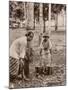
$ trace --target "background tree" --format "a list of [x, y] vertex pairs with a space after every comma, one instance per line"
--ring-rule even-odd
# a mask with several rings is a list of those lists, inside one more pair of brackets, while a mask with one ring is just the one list
[[24, 17], [24, 7], [23, 2], [18, 1], [18, 2], [13, 1], [15, 2], [10, 1], [9, 4], [9, 8], [10, 6], [9, 11], [9, 17], [13, 18], [11, 17], [15, 18], [19, 18], [17, 19], [22, 20]]
[[14, 7], [13, 6], [13, 2], [11, 1], [9, 1], [9, 18], [12, 18], [12, 14]]
[[66, 5], [60, 4], [52, 4], [51, 6], [51, 10], [55, 17], [55, 31], [57, 31], [58, 23], [58, 15], [61, 11], [63, 7], [65, 11], [66, 9]]
[[39, 7], [40, 3], [34, 3], [34, 29], [35, 27], [35, 19], [38, 23], [39, 21], [39, 16], [40, 12], [39, 11]]
[[45, 32], [46, 28], [45, 24], [46, 24], [47, 19], [48, 21], [48, 15], [49, 13], [48, 12], [49, 8], [49, 4], [43, 3], [43, 18], [44, 24], [44, 28], [43, 32]]
[[39, 20], [39, 7], [40, 3], [34, 3], [34, 17], [38, 22]]

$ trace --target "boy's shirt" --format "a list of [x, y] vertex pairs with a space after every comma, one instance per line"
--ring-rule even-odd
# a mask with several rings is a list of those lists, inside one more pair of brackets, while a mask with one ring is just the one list
[[45, 42], [46, 41], [42, 41], [41, 47], [42, 51], [42, 54], [46, 54], [50, 53], [50, 50], [52, 47], [51, 41], [49, 39]]

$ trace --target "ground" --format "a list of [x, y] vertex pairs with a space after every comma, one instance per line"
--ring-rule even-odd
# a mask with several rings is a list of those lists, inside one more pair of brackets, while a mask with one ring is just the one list
[[[66, 61], [65, 62], [66, 58], [66, 56], [65, 52], [66, 54], [65, 48], [66, 50], [66, 46], [65, 43], [66, 45], [65, 38], [65, 32], [63, 31], [57, 31], [55, 32], [56, 31], [52, 32], [52, 33], [50, 38], [52, 42], [52, 66], [54, 67], [53, 70], [53, 74], [48, 76], [47, 75], [40, 77], [36, 78], [35, 75], [35, 67], [38, 63], [40, 59], [39, 50], [37, 46], [34, 47], [35, 49], [34, 48], [35, 52], [33, 58], [33, 62], [30, 63], [30, 81], [27, 82], [22, 80], [18, 81], [19, 80], [15, 81], [14, 86], [11, 87], [16, 88], [18, 88], [25, 87], [23, 88], [28, 87], [34, 87], [49, 86], [54, 86], [65, 85], [66, 81], [65, 82], [66, 77], [65, 72], [66, 67], [65, 69]], [[23, 35], [24, 34], [22, 30], [17, 32], [16, 30], [10, 30], [10, 34], [11, 32], [10, 37], [10, 46], [12, 42], [17, 38]], [[12, 82], [9, 83], [12, 84]]]

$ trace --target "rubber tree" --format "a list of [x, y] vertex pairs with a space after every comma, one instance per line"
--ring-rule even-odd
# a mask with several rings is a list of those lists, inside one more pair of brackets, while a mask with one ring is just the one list
[[57, 31], [58, 27], [58, 15], [61, 11], [64, 6], [65, 9], [66, 6], [62, 4], [52, 4], [51, 6], [51, 10], [55, 17], [55, 31]]
[[43, 33], [46, 31], [46, 25], [45, 27], [46, 24], [47, 19], [48, 21], [48, 16], [49, 12], [48, 14], [49, 6], [49, 5], [45, 3], [43, 3], [43, 16], [44, 26], [43, 24], [44, 28]]
[[35, 27], [35, 19], [38, 23], [39, 21], [39, 7], [40, 3], [34, 3], [34, 29]]

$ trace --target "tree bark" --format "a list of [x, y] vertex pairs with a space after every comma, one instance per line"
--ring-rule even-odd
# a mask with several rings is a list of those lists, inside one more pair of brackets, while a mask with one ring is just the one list
[[58, 14], [55, 14], [55, 31], [57, 31], [58, 27]]

